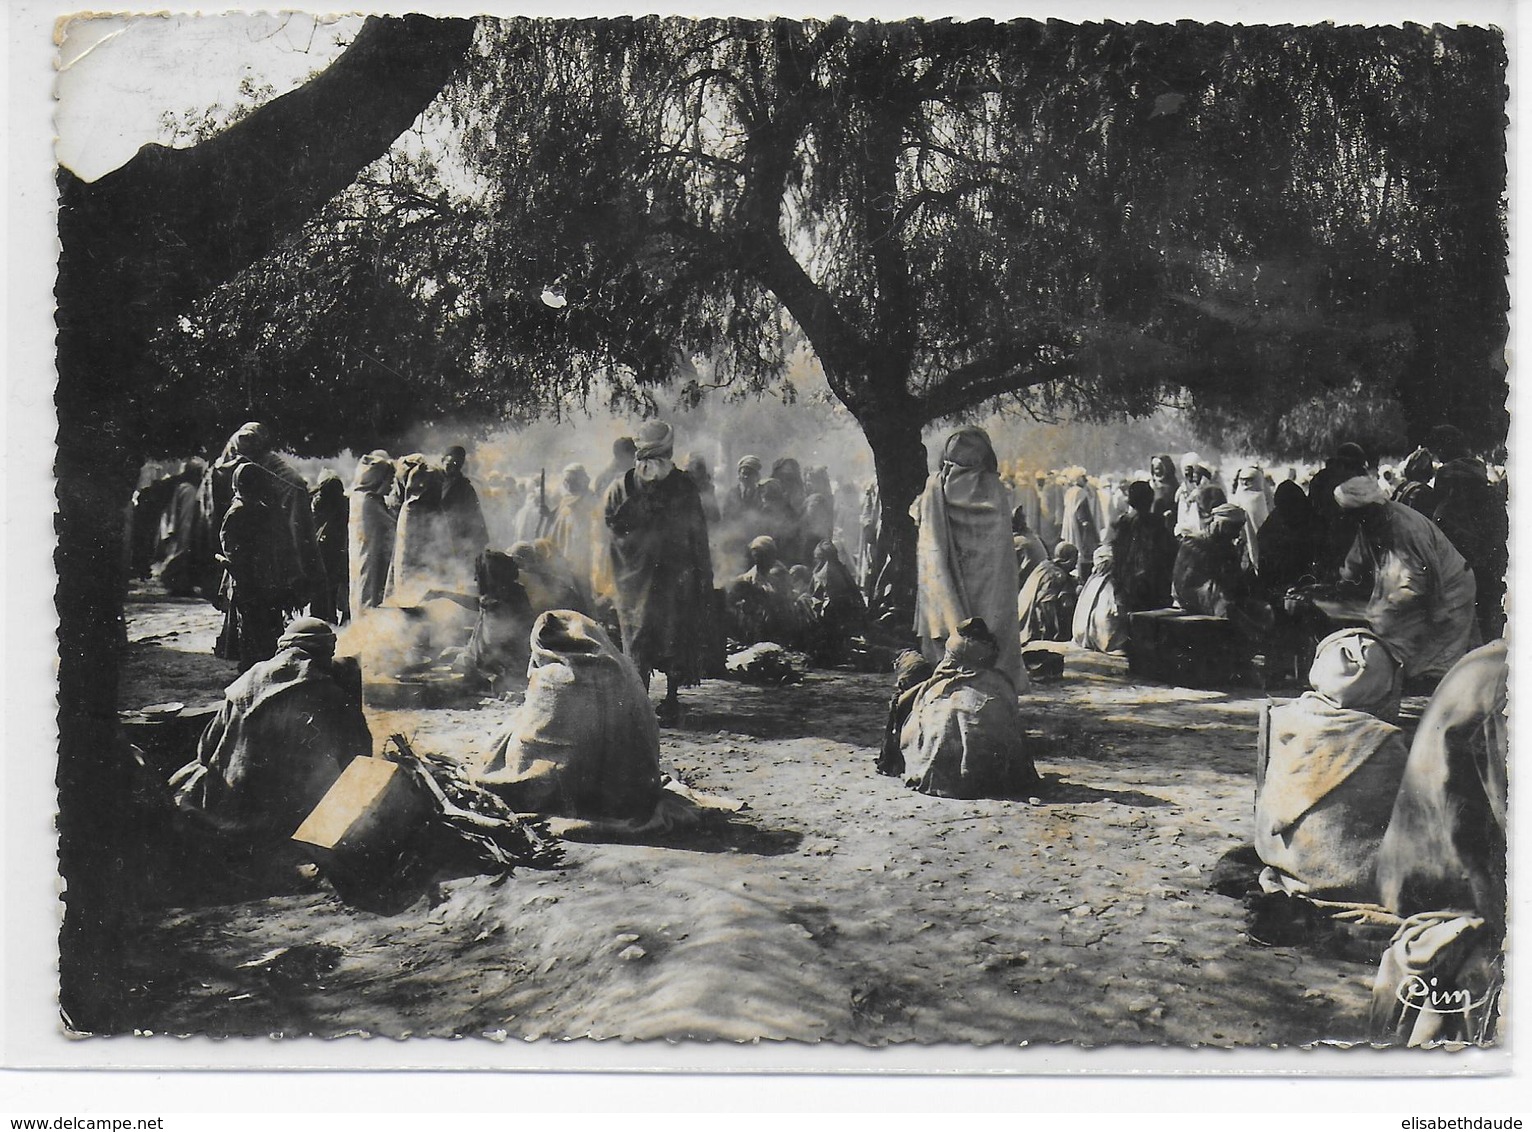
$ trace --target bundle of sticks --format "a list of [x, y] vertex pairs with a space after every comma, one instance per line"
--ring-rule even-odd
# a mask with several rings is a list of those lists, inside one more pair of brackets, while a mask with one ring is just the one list
[[519, 816], [495, 795], [473, 783], [458, 763], [437, 753], [417, 753], [403, 734], [392, 734], [383, 746], [382, 756], [410, 770], [422, 786], [436, 801], [440, 812], [435, 823], [487, 873], [508, 876], [518, 867], [548, 870], [562, 866], [563, 848], [542, 819]]

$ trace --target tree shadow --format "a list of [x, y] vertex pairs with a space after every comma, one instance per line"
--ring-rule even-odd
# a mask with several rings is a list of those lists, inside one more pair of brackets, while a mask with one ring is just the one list
[[1174, 805], [1169, 799], [1135, 790], [1117, 790], [1105, 789], [1074, 782], [1052, 775], [1045, 775], [1034, 793], [1044, 805], [1106, 802], [1131, 808], [1158, 808]]
[[589, 845], [612, 844], [638, 845], [705, 853], [735, 853], [765, 857], [786, 855], [795, 852], [803, 840], [803, 833], [797, 830], [764, 827], [738, 815], [707, 817], [694, 826], [638, 832], [609, 828], [574, 829], [561, 834], [562, 840]]
[[[875, 747], [881, 740], [881, 730], [893, 685], [889, 677], [837, 672], [811, 674], [803, 683], [774, 687], [710, 681], [702, 694], [685, 704], [686, 713], [679, 730], [683, 733], [727, 732], [768, 740], [816, 738], [858, 747]], [[826, 682], [834, 680], [834, 696], [826, 695]]]

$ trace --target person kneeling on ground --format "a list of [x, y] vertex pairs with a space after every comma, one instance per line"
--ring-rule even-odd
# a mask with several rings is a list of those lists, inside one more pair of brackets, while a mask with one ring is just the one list
[[1079, 556], [1077, 548], [1072, 543], [1062, 542], [1056, 547], [1053, 558], [1038, 565], [1021, 588], [1018, 597], [1019, 641], [1023, 645], [1036, 641], [1065, 641], [1069, 639], [1079, 590], [1074, 575]]
[[535, 616], [526, 591], [519, 581], [519, 568], [511, 555], [486, 549], [476, 559], [477, 598], [451, 591], [433, 590], [427, 592], [425, 599], [444, 598], [478, 613], [469, 642], [463, 649], [456, 665], [459, 671], [492, 687], [505, 678], [516, 679], [525, 674], [529, 657], [528, 636]]
[[372, 754], [372, 739], [362, 708], [360, 669], [353, 658], [335, 658], [336, 637], [329, 624], [307, 616], [294, 621], [278, 640], [276, 655], [253, 666], [227, 687], [223, 704], [200, 738], [197, 758], [169, 779], [178, 807], [247, 848], [257, 849], [286, 841], [355, 756]]
[[895, 687], [890, 702], [883, 743], [875, 766], [878, 773], [886, 776], [902, 777], [906, 765], [900, 745], [901, 733], [924, 683], [934, 674], [934, 667], [918, 650], [906, 649], [897, 656], [894, 663]]
[[906, 784], [924, 793], [943, 797], [966, 798], [1007, 795], [1035, 786], [1039, 777], [1024, 745], [1015, 684], [996, 666], [1000, 646], [982, 619], [974, 618], [962, 622], [949, 636], [944, 655], [930, 679], [921, 685], [899, 736]]
[[802, 611], [797, 604], [790, 574], [780, 560], [776, 540], [769, 536], [761, 536], [750, 542], [748, 552], [750, 567], [735, 579], [728, 591], [728, 607], [731, 635], [744, 645], [768, 641], [790, 646], [796, 644], [803, 625]]
[[528, 691], [476, 776], [476, 782], [497, 794], [518, 812], [589, 818], [645, 818], [653, 813], [661, 792], [658, 723], [639, 671], [593, 619], [571, 610], [542, 613], [532, 628]]
[[1076, 646], [1093, 651], [1108, 653], [1125, 652], [1127, 645], [1127, 621], [1120, 611], [1113, 575], [1113, 549], [1111, 545], [1102, 545], [1093, 554], [1093, 570], [1081, 590], [1072, 623], [1072, 641]]
[[811, 625], [809, 651], [816, 664], [842, 663], [849, 655], [851, 638], [865, 630], [867, 610], [863, 597], [850, 572], [841, 561], [838, 550], [832, 541], [823, 540], [814, 549], [814, 563], [810, 594]]
[[1188, 613], [1226, 618], [1245, 645], [1251, 647], [1264, 638], [1274, 624], [1274, 617], [1240, 545], [1248, 518], [1243, 509], [1231, 504], [1220, 504], [1210, 512], [1207, 533], [1189, 536], [1182, 541], [1173, 572], [1173, 591], [1177, 603]]
[[1322, 640], [1309, 674], [1312, 689], [1295, 700], [1272, 706], [1257, 774], [1254, 842], [1258, 855], [1268, 867], [1262, 878], [1263, 887], [1339, 900], [1376, 901], [1376, 860], [1409, 753], [1402, 731], [1392, 723], [1398, 712], [1401, 682], [1398, 664], [1377, 636], [1362, 629], [1344, 629]]

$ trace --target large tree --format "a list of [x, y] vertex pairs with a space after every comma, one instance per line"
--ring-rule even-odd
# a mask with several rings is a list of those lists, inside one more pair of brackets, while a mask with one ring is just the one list
[[[912, 530], [907, 510], [926, 473], [921, 426], [1010, 399], [1040, 411], [1134, 414], [1175, 397], [1205, 426], [1262, 450], [1309, 456], [1344, 436], [1396, 445], [1449, 417], [1488, 445], [1504, 435], [1504, 47], [1495, 29], [1004, 24], [642, 20], [505, 22], [450, 99], [462, 135], [454, 155], [478, 187], [478, 237], [464, 307], [484, 357], [513, 357], [554, 384], [587, 366], [649, 383], [675, 377], [691, 354], [707, 357], [723, 378], [758, 385], [781, 373], [785, 343], [803, 334], [873, 450], [892, 552], [907, 562]], [[516, 301], [552, 284], [568, 305], [529, 314]]]
[[122, 517], [144, 456], [158, 446], [160, 421], [171, 407], [153, 378], [150, 344], [159, 332], [204, 295], [274, 249], [392, 145], [430, 103], [467, 56], [475, 27], [471, 21], [406, 18], [367, 20], [344, 54], [319, 76], [200, 145], [184, 149], [147, 146], [124, 166], [89, 184], [61, 170], [58, 268], [57, 607], [59, 616], [60, 858], [67, 887], [61, 947], [61, 1002], [74, 1028], [102, 1033], [132, 1025], [119, 965], [127, 942], [124, 933], [135, 887], [135, 852], [143, 832], [132, 827], [127, 755], [117, 722], [118, 650], [123, 600]]

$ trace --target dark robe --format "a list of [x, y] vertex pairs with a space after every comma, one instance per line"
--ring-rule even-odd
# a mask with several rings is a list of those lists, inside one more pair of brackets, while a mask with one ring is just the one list
[[1333, 458], [1311, 478], [1308, 491], [1316, 538], [1315, 569], [1319, 581], [1329, 582], [1335, 580], [1355, 538], [1356, 530], [1352, 517], [1344, 513], [1334, 498], [1334, 490], [1347, 480], [1366, 474], [1366, 469], [1349, 460]]
[[487, 679], [506, 675], [524, 677], [530, 656], [529, 637], [535, 617], [526, 590], [519, 581], [519, 568], [508, 554], [486, 550], [476, 559], [475, 570], [478, 592], [478, 618], [463, 656], [464, 667]]
[[286, 622], [285, 611], [291, 608], [290, 580], [281, 552], [280, 532], [285, 526], [282, 512], [271, 503], [236, 499], [225, 513], [220, 531], [220, 547], [226, 563], [223, 587], [224, 625], [215, 645], [215, 656], [238, 661], [242, 670], [271, 657]]
[[1181, 541], [1172, 578], [1173, 594], [1178, 604], [1188, 613], [1226, 618], [1247, 642], [1261, 637], [1271, 628], [1271, 611], [1260, 592], [1253, 572], [1249, 570], [1239, 544], [1210, 534], [1188, 536]]
[[176, 483], [173, 494], [166, 504], [157, 528], [158, 542], [152, 573], [168, 593], [175, 596], [190, 596], [195, 592], [199, 580], [198, 559], [200, 544], [204, 541], [201, 511], [198, 502], [198, 486], [183, 478]]
[[1482, 638], [1489, 640], [1499, 635], [1504, 625], [1503, 599], [1508, 561], [1508, 513], [1505, 502], [1488, 482], [1485, 466], [1476, 459], [1463, 456], [1437, 468], [1432, 517], [1467, 563], [1475, 578], [1477, 618]]
[[488, 530], [477, 493], [472, 483], [465, 475], [449, 478], [443, 475], [437, 507], [442, 563], [452, 571], [467, 576], [472, 572], [473, 565], [489, 543]]
[[1144, 512], [1130, 510], [1119, 516], [1110, 526], [1106, 542], [1113, 550], [1112, 577], [1119, 607], [1124, 614], [1166, 608], [1171, 604], [1171, 579], [1178, 547], [1163, 518], [1164, 512], [1157, 514], [1152, 509]]
[[247, 457], [238, 450], [235, 434], [219, 459], [209, 468], [202, 481], [199, 498], [209, 533], [221, 531], [224, 517], [233, 500], [233, 476], [239, 465], [249, 462], [268, 473], [265, 492], [280, 519], [273, 523], [271, 537], [279, 542], [274, 551], [283, 563], [290, 597], [286, 599], [290, 608], [299, 609], [309, 604], [325, 578], [315, 537], [307, 482], [282, 456], [270, 450]]
[[130, 512], [130, 559], [131, 577], [148, 578], [161, 550], [162, 520], [179, 486], [179, 477], [163, 476], [134, 492]]
[[349, 507], [344, 486], [338, 478], [323, 478], [310, 496], [320, 562], [324, 571], [326, 584], [315, 597], [311, 609], [313, 615], [328, 622], [338, 623], [348, 617], [350, 576], [348, 543]]
[[616, 603], [625, 652], [641, 670], [662, 671], [681, 686], [698, 683], [711, 630], [708, 621], [711, 606], [712, 572], [705, 518], [694, 482], [682, 471], [674, 468], [666, 477], [651, 483], [640, 482], [635, 471], [628, 471], [608, 489], [602, 514], [610, 532], [609, 549], [616, 589]]
[[1269, 600], [1279, 602], [1283, 595], [1305, 579], [1314, 580], [1317, 545], [1317, 529], [1308, 497], [1296, 483], [1285, 480], [1275, 491], [1272, 511], [1257, 533], [1260, 583]]

